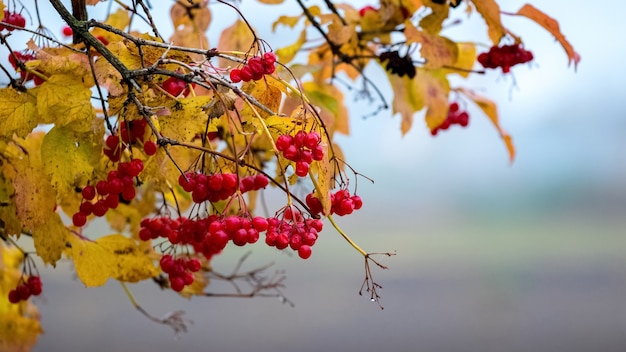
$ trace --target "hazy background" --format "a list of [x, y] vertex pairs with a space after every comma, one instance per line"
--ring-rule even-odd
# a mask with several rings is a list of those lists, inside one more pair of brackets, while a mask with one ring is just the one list
[[[338, 222], [366, 251], [397, 251], [397, 256], [381, 260], [390, 267], [388, 271], [374, 270], [375, 279], [382, 285], [383, 310], [357, 294], [364, 275], [362, 258], [328, 226], [307, 262], [261, 245], [256, 246], [247, 268], [275, 261], [277, 270], [287, 270], [285, 295], [296, 304], [293, 308], [274, 299], [182, 299], [171, 292], [161, 292], [152, 284], [130, 285], [140, 303], [156, 316], [181, 308], [194, 323], [177, 341], [169, 329], [152, 323], [135, 311], [117, 282], [111, 282], [102, 288], [84, 289], [66, 264], [59, 265], [62, 270], [44, 270], [44, 295], [37, 299], [45, 331], [35, 351], [245, 351], [626, 351], [626, 162], [624, 77], [623, 2], [614, 0], [599, 3], [561, 0], [532, 2], [559, 20], [562, 30], [583, 58], [576, 73], [567, 63], [566, 55], [550, 34], [524, 18], [505, 19], [509, 28], [523, 37], [527, 48], [535, 53], [534, 63], [513, 68], [511, 76], [493, 72], [466, 84], [498, 101], [503, 126], [512, 134], [519, 154], [512, 166], [494, 128], [480, 112], [472, 110], [468, 129], [453, 128], [432, 139], [422, 120], [416, 117], [415, 128], [401, 138], [398, 117], [391, 118], [387, 112], [362, 120], [369, 107], [362, 101], [352, 103], [352, 135], [339, 141], [354, 168], [376, 181], [373, 185], [360, 179], [358, 191], [366, 203], [361, 211]], [[451, 28], [448, 35], [485, 40], [483, 23], [475, 17], [475, 26]], [[244, 1], [243, 12], [270, 19], [288, 10], [256, 7], [256, 2]], [[227, 273], [243, 250], [236, 249], [215, 260], [216, 269]], [[229, 24], [235, 19], [229, 11], [215, 5], [214, 17]], [[515, 12], [524, 1], [504, 1], [503, 10]], [[279, 38], [262, 32], [262, 37], [284, 41], [288, 30], [282, 29]], [[209, 29], [216, 44], [218, 23]], [[169, 7], [171, 3], [152, 0], [152, 4]]]

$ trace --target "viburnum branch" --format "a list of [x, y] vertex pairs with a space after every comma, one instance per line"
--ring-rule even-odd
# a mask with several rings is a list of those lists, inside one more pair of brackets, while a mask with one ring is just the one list
[[334, 220], [333, 216], [332, 215], [328, 215], [327, 217], [333, 226], [340, 235], [355, 249], [362, 255], [367, 258], [368, 257], [368, 253], [366, 252], [347, 235], [338, 225]]
[[123, 281], [119, 281], [131, 303], [139, 312], [152, 321], [157, 323], [166, 325], [173, 329], [175, 334], [177, 335], [182, 332], [187, 332], [187, 324], [193, 323], [192, 321], [187, 319], [183, 319], [182, 316], [185, 313], [182, 311], [175, 311], [167, 314], [162, 318], [158, 318], [152, 315], [143, 308], [136, 300], [134, 296]]

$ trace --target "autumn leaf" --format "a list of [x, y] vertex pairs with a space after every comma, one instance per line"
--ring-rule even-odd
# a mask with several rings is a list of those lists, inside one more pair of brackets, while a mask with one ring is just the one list
[[430, 34], [426, 32], [418, 30], [411, 22], [409, 19], [405, 23], [405, 31], [404, 33], [408, 44], [416, 43], [420, 45], [420, 54], [426, 61], [423, 67], [426, 68], [439, 68], [445, 66], [452, 66], [457, 60], [458, 54], [458, 48], [455, 42], [447, 38], [437, 35]]
[[275, 32], [278, 25], [285, 25], [291, 28], [294, 28], [295, 26], [300, 20], [300, 19], [304, 17], [300, 15], [296, 16], [288, 16], [282, 15], [278, 17], [278, 18], [272, 25], [272, 31], [274, 31]]
[[43, 169], [43, 165], [40, 151], [44, 135], [43, 131], [29, 135], [25, 140], [19, 140], [20, 145], [29, 153], [24, 157], [20, 159], [13, 159], [12, 164], [16, 172], [16, 176], [13, 180], [13, 184], [15, 189], [15, 200], [17, 215], [22, 221], [23, 226], [28, 230], [34, 229], [42, 225], [47, 222], [54, 212], [56, 195]]
[[92, 121], [95, 117], [95, 112], [91, 102], [91, 91], [85, 88], [81, 81], [71, 75], [61, 74], [57, 75], [55, 74], [40, 86], [37, 96], [37, 110], [41, 123], [47, 123], [54, 124], [58, 126], [67, 126], [71, 124], [71, 128], [78, 132], [86, 132], [90, 130]]
[[497, 4], [495, 0], [471, 0], [475, 7], [478, 13], [482, 16], [486, 23], [488, 28], [488, 33], [489, 37], [494, 45], [498, 45], [504, 35], [505, 35], [506, 31], [501, 22], [500, 9], [499, 5]]
[[336, 132], [346, 135], [350, 134], [348, 112], [344, 103], [343, 94], [336, 86], [329, 84], [321, 84], [314, 82], [305, 82], [302, 87], [314, 106], [321, 108], [320, 114], [331, 134]]
[[[237, 51], [242, 52], [247, 52], [254, 42], [255, 38], [254, 34], [251, 29], [243, 20], [237, 20], [234, 24], [224, 30], [221, 35], [218, 44], [221, 50]], [[232, 65], [232, 61], [220, 57], [218, 60], [219, 66], [226, 67]]]
[[0, 137], [11, 137], [14, 133], [21, 137], [26, 137], [38, 124], [36, 105], [36, 90], [30, 90], [26, 92], [19, 92], [12, 88], [0, 88], [0, 127]]
[[472, 71], [477, 57], [476, 52], [476, 45], [473, 43], [467, 43], [459, 42], [454, 44], [457, 46], [458, 53], [456, 61], [451, 66], [447, 68], [446, 73], [452, 73], [457, 74], [462, 77], [467, 78]]
[[276, 50], [276, 54], [280, 62], [284, 64], [288, 63], [293, 60], [295, 56], [300, 50], [306, 41], [306, 30], [302, 30], [299, 37], [293, 44], [280, 48]]
[[56, 190], [59, 197], [63, 197], [66, 193], [73, 192], [73, 188], [86, 184], [99, 160], [102, 147], [101, 142], [104, 130], [101, 128], [99, 133], [90, 132], [84, 133], [78, 133], [69, 128], [61, 126], [56, 126], [48, 132], [44, 138], [41, 151], [44, 169], [52, 185]]
[[432, 34], [436, 34], [440, 33], [443, 27], [443, 21], [448, 18], [449, 12], [449, 4], [435, 4], [431, 1], [427, 0], [424, 5], [430, 7], [431, 13], [422, 18], [419, 23], [419, 27], [423, 29], [426, 32]]
[[120, 234], [114, 234], [99, 238], [94, 242], [82, 239], [77, 236], [69, 236], [69, 241], [72, 247], [71, 253], [78, 277], [88, 287], [103, 286], [109, 278], [127, 282], [137, 282], [158, 275], [159, 271], [154, 265], [147, 253], [141, 252], [134, 241]]
[[564, 49], [568, 57], [568, 64], [574, 63], [575, 70], [581, 59], [580, 55], [576, 52], [571, 44], [567, 40], [560, 30], [559, 24], [556, 20], [529, 4], [526, 4], [515, 14], [529, 18], [541, 26], [553, 35], [557, 39]]
[[68, 230], [64, 225], [59, 215], [55, 213], [46, 216], [46, 221], [34, 228], [32, 235], [35, 248], [38, 254], [45, 263], [54, 265], [60, 259], [62, 254], [66, 247], [66, 240], [69, 234]]
[[167, 102], [170, 113], [169, 115], [160, 116], [158, 119], [162, 134], [170, 138], [184, 142], [188, 142], [198, 134], [203, 132], [206, 128], [209, 119], [207, 110], [209, 105], [213, 100], [210, 96], [197, 96], [195, 97], [189, 97], [177, 100], [171, 100]]
[[464, 88], [455, 89], [464, 94], [476, 104], [487, 116], [493, 124], [497, 130], [504, 142], [508, 152], [510, 162], [513, 162], [515, 155], [515, 149], [511, 137], [500, 125], [498, 113], [496, 104], [492, 101], [468, 89]]

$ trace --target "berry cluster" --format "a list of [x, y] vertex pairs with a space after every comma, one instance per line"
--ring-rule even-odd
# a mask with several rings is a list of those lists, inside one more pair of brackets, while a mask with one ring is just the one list
[[226, 200], [236, 192], [238, 187], [237, 180], [237, 175], [233, 173], [218, 173], [211, 175], [207, 175], [200, 173], [187, 172], [183, 175], [180, 175], [178, 181], [180, 186], [187, 192], [191, 192], [193, 201], [196, 203], [201, 203], [206, 201], [215, 202], [222, 200]]
[[174, 219], [167, 217], [158, 217], [150, 219], [142, 219], [139, 238], [144, 241], [160, 238], [166, 238], [172, 245], [192, 245], [196, 253], [202, 253], [206, 258], [210, 258], [214, 255], [220, 253], [230, 241], [239, 246], [255, 243], [259, 239], [260, 233], [268, 229], [268, 221], [262, 217], [237, 216], [233, 215], [225, 217], [216, 215], [211, 215], [205, 218], [193, 219], [182, 218]]
[[143, 162], [139, 159], [133, 159], [132, 161], [119, 163], [117, 170], [110, 170], [107, 176], [107, 179], [98, 181], [95, 186], [89, 185], [83, 188], [81, 192], [83, 199], [78, 212], [73, 215], [72, 220], [75, 226], [80, 227], [86, 224], [87, 216], [92, 214], [98, 217], [104, 216], [109, 209], [116, 209], [120, 201], [129, 202], [135, 198], [136, 194], [133, 178], [138, 176], [144, 168]]
[[433, 136], [437, 135], [439, 130], [444, 130], [448, 129], [451, 125], [458, 124], [463, 127], [467, 126], [469, 122], [469, 114], [465, 111], [461, 111], [459, 107], [458, 103], [454, 102], [449, 105], [448, 114], [446, 118], [440, 126], [434, 128], [431, 132]]
[[242, 81], [247, 82], [251, 80], [256, 81], [262, 79], [264, 75], [273, 73], [275, 70], [276, 55], [272, 52], [266, 52], [262, 57], [256, 56], [249, 59], [246, 65], [241, 68], [235, 68], [230, 71], [230, 78], [233, 83], [237, 83]]
[[534, 59], [532, 52], [526, 50], [519, 44], [513, 44], [511, 45], [505, 45], [500, 47], [496, 46], [491, 47], [488, 52], [479, 54], [477, 59], [482, 66], [486, 68], [494, 68], [501, 67], [503, 73], [509, 73], [512, 66], [528, 62]]
[[201, 262], [195, 258], [175, 258], [168, 254], [164, 254], [160, 260], [160, 268], [168, 275], [170, 286], [174, 291], [178, 292], [182, 291], [185, 286], [191, 285], [194, 281], [194, 272], [198, 272], [201, 268]]
[[256, 191], [265, 188], [269, 183], [269, 179], [265, 175], [261, 174], [253, 175], [244, 177], [240, 181], [240, 191], [243, 193], [250, 191]]
[[[331, 209], [329, 215], [336, 214], [340, 216], [348, 215], [362, 207], [363, 202], [360, 196], [356, 195], [350, 195], [350, 192], [346, 189], [341, 189], [330, 195], [331, 201]], [[323, 214], [323, 208], [320, 200], [312, 192], [306, 196], [305, 201], [312, 215]]]
[[[175, 97], [177, 97], [182, 94], [185, 98], [190, 94], [191, 90], [188, 83], [178, 78], [174, 77], [170, 77], [164, 81], [161, 86], [167, 93]], [[193, 87], [196, 84], [192, 84]]]
[[[4, 10], [4, 16], [2, 20], [2, 22], [12, 25], [17, 27], [24, 28], [26, 24], [26, 21], [24, 17], [19, 13], [13, 13], [7, 10]], [[0, 31], [4, 30], [5, 29], [10, 32], [14, 30], [16, 28], [7, 26], [0, 24]]]
[[289, 247], [293, 250], [298, 252], [299, 257], [303, 259], [308, 259], [311, 255], [313, 246], [318, 238], [318, 233], [323, 229], [323, 221], [316, 219], [305, 219], [300, 212], [289, 207], [284, 211], [282, 219], [274, 217], [268, 219], [268, 225], [265, 242], [267, 245], [275, 247], [281, 250]]
[[295, 173], [302, 178], [308, 174], [310, 163], [314, 160], [322, 160], [324, 156], [324, 147], [320, 144], [321, 140], [319, 133], [315, 131], [307, 132], [301, 130], [296, 133], [295, 136], [287, 135], [282, 135], [278, 137], [275, 143], [278, 151], [282, 152], [283, 156], [287, 159], [295, 162]]
[[35, 84], [37, 86], [41, 85], [44, 81], [40, 76], [31, 73], [21, 68], [26, 62], [37, 59], [33, 54], [17, 52], [17, 51], [12, 54], [9, 54], [8, 59], [9, 62], [16, 71], [19, 71], [21, 80], [24, 84], [25, 83], [32, 80]]
[[28, 300], [31, 295], [38, 296], [42, 291], [42, 284], [41, 280], [39, 276], [30, 276], [26, 282], [22, 283], [15, 288], [9, 291], [8, 298], [10, 302], [14, 304], [19, 302]]

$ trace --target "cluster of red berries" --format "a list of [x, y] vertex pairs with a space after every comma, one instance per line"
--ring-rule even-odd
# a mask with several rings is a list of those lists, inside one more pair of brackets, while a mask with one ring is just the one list
[[282, 152], [283, 156], [287, 159], [295, 162], [295, 173], [302, 178], [308, 174], [310, 163], [314, 160], [322, 160], [324, 156], [324, 147], [320, 144], [321, 140], [319, 133], [315, 131], [307, 132], [301, 130], [296, 133], [295, 136], [287, 135], [282, 135], [278, 137], [275, 143], [278, 151]]
[[449, 105], [448, 114], [446, 118], [440, 126], [434, 128], [431, 132], [433, 136], [437, 135], [439, 130], [444, 130], [448, 129], [452, 125], [457, 124], [463, 127], [467, 126], [469, 122], [469, 114], [465, 111], [461, 111], [459, 107], [458, 103], [454, 102]]
[[491, 47], [488, 52], [479, 54], [477, 59], [482, 66], [486, 68], [494, 68], [501, 67], [503, 73], [509, 73], [512, 66], [528, 62], [534, 59], [532, 52], [526, 50], [519, 44], [513, 44], [511, 45], [505, 45], [500, 47], [496, 46]]
[[[350, 195], [350, 192], [346, 189], [341, 189], [330, 195], [331, 201], [331, 209], [329, 215], [336, 214], [340, 216], [348, 215], [357, 210], [361, 209], [363, 202], [360, 196], [356, 195]], [[306, 196], [305, 201], [312, 215], [323, 214], [323, 208], [320, 200], [312, 192]]]
[[[143, 119], [138, 120], [124, 121], [120, 122], [119, 135], [108, 135], [105, 142], [104, 154], [113, 162], [120, 161], [122, 153], [126, 148], [126, 144], [143, 144], [143, 149], [146, 155], [151, 156], [155, 154], [157, 150], [157, 145], [154, 141], [146, 140], [148, 137], [146, 130], [147, 122]], [[123, 143], [120, 143], [120, 139]]]
[[230, 72], [230, 78], [233, 83], [237, 83], [242, 81], [247, 82], [251, 80], [257, 81], [267, 74], [272, 74], [275, 70], [276, 55], [272, 52], [266, 52], [262, 57], [256, 56], [249, 58], [247, 64], [240, 68], [233, 68]]
[[187, 172], [183, 175], [180, 175], [178, 180], [179, 184], [186, 192], [190, 192], [195, 203], [202, 203], [206, 201], [215, 202], [228, 199], [231, 196], [237, 191], [237, 175], [232, 173], [218, 173], [211, 175], [207, 175], [200, 173]]
[[262, 217], [234, 216], [236, 215], [226, 216], [210, 215], [205, 218], [192, 219], [184, 218], [172, 219], [168, 217], [157, 217], [150, 219], [143, 219], [140, 225], [139, 238], [144, 241], [160, 238], [165, 238], [174, 245], [180, 244], [193, 246], [196, 253], [202, 253], [206, 258], [210, 258], [214, 255], [220, 253], [231, 240], [236, 245], [241, 246], [257, 242], [261, 232], [266, 231], [268, 227], [268, 221]]
[[17, 52], [17, 51], [12, 53], [14, 54], [9, 54], [8, 59], [9, 62], [16, 71], [20, 70], [19, 71], [22, 84], [32, 80], [36, 86], [41, 85], [44, 81], [44, 79], [37, 75], [21, 69], [20, 66], [29, 61], [37, 59], [33, 54]]
[[268, 225], [265, 242], [267, 245], [275, 247], [281, 250], [289, 247], [293, 250], [298, 252], [299, 257], [303, 259], [307, 259], [311, 256], [312, 248], [318, 237], [318, 233], [322, 231], [323, 225], [323, 221], [316, 219], [305, 219], [299, 211], [288, 207], [284, 212], [282, 219], [274, 217], [268, 219]]
[[[4, 16], [2, 20], [2, 22], [21, 28], [24, 28], [26, 24], [26, 21], [24, 17], [19, 13], [14, 13], [7, 10], [4, 10]], [[14, 27], [6, 26], [2, 24], [0, 24], [0, 31], [4, 30], [5, 29], [10, 32], [14, 30], [15, 28]]]
[[241, 178], [240, 183], [240, 191], [243, 193], [250, 191], [255, 191], [266, 188], [269, 183], [269, 179], [265, 175], [261, 174], [252, 175]]
[[[175, 97], [177, 97], [182, 94], [185, 98], [190, 94], [191, 90], [189, 84], [183, 80], [175, 77], [170, 77], [164, 81], [161, 86], [167, 93]], [[193, 83], [192, 86], [196, 86]]]
[[8, 298], [10, 302], [14, 304], [22, 301], [26, 301], [31, 295], [38, 296], [42, 291], [42, 284], [41, 280], [39, 276], [30, 276], [26, 282], [20, 283], [16, 288], [9, 291]]
[[[75, 226], [80, 227], [86, 224], [87, 216], [92, 214], [98, 217], [104, 216], [109, 209], [116, 209], [120, 201], [129, 202], [135, 198], [136, 194], [133, 178], [137, 177], [142, 171], [144, 166], [142, 160], [134, 158], [131, 162], [119, 162], [117, 170], [110, 170], [107, 176], [107, 179], [98, 181], [95, 186], [91, 185], [85, 186], [81, 191], [83, 199], [78, 212], [73, 215], [72, 220]], [[98, 199], [92, 203], [98, 195]]]
[[190, 286], [194, 281], [194, 272], [198, 272], [201, 268], [201, 262], [195, 258], [184, 258], [186, 257], [174, 258], [167, 253], [160, 258], [160, 268], [168, 275], [170, 286], [174, 291], [179, 292], [183, 290], [185, 286]]

